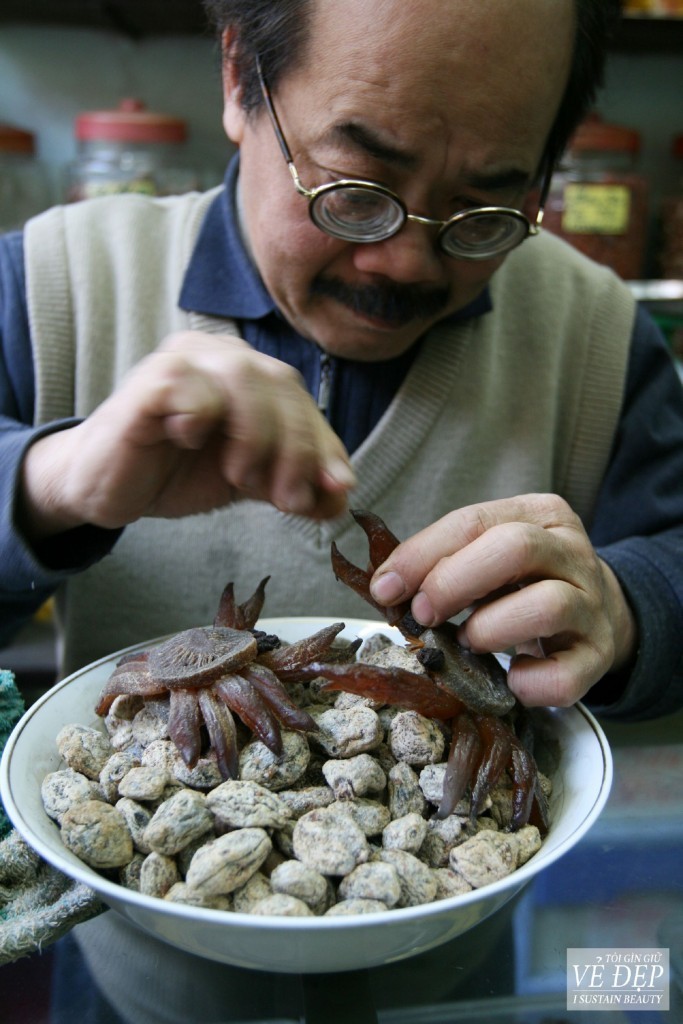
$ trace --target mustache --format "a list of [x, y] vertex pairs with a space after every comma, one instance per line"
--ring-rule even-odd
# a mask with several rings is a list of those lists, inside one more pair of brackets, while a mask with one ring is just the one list
[[447, 289], [443, 288], [428, 290], [419, 286], [399, 285], [390, 282], [374, 285], [350, 285], [340, 279], [321, 275], [314, 279], [310, 289], [313, 295], [331, 298], [341, 303], [357, 313], [382, 320], [397, 326], [406, 325], [416, 319], [429, 319], [444, 311], [449, 297]]

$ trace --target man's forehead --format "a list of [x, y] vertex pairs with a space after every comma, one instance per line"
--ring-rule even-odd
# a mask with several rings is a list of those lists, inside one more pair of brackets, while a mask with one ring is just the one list
[[563, 93], [572, 52], [574, 0], [410, 0], [373, 0], [314, 0], [304, 59], [281, 84], [286, 111], [299, 112], [309, 144], [314, 137], [350, 146], [357, 144], [370, 154], [409, 171], [416, 155], [407, 143], [421, 135], [421, 149], [429, 146], [431, 140], [464, 128], [472, 133], [480, 125], [482, 133], [504, 141], [513, 158], [516, 147], [521, 154], [547, 134]]
[[[419, 172], [421, 168], [421, 152], [408, 146], [398, 145], [389, 135], [385, 135], [372, 124], [359, 121], [343, 121], [332, 124], [318, 142], [323, 149], [328, 145], [336, 146], [368, 156], [389, 167], [406, 172]], [[532, 184], [535, 168], [526, 161], [508, 161], [499, 159], [484, 168], [462, 168], [462, 183], [473, 188], [488, 191], [511, 192], [524, 190]]]
[[[472, 55], [475, 60], [499, 45], [509, 53], [522, 49], [533, 41], [536, 48], [551, 49], [554, 41], [562, 40], [566, 26], [575, 26], [577, 0], [409, 0], [313, 0], [303, 5], [302, 13], [308, 20], [306, 35], [310, 47], [309, 58], [314, 64], [321, 53], [315, 48], [326, 44], [334, 54], [343, 55], [347, 47], [354, 52], [381, 58], [384, 51], [403, 36], [408, 49], [418, 54], [433, 36], [445, 58], [463, 41], [470, 47], [478, 37], [480, 45], [474, 47]], [[402, 74], [401, 65], [391, 67], [391, 75]], [[565, 42], [571, 48], [572, 32]]]

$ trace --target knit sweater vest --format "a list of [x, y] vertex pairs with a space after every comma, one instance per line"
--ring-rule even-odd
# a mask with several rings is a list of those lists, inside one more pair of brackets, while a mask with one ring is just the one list
[[[440, 324], [428, 332], [409, 373], [380, 422], [352, 457], [358, 481], [350, 506], [378, 512], [398, 537], [403, 539], [459, 506], [517, 494], [550, 490], [563, 496], [589, 525], [620, 413], [635, 306], [626, 287], [609, 271], [590, 262], [557, 239], [544, 233], [511, 253], [490, 282], [494, 311], [459, 324]], [[36, 425], [74, 415], [84, 418], [109, 395], [129, 369], [173, 331], [191, 329], [235, 334], [236, 323], [180, 311], [177, 298], [202, 220], [217, 191], [158, 200], [132, 195], [110, 197], [51, 210], [28, 223], [25, 234], [28, 300], [36, 377]], [[233, 580], [238, 601], [249, 596], [261, 578], [270, 574], [264, 615], [305, 615], [377, 617], [363, 601], [335, 580], [330, 564], [331, 541], [356, 564], [367, 564], [367, 540], [348, 514], [323, 523], [279, 512], [264, 502], [244, 501], [211, 513], [178, 520], [144, 519], [126, 528], [111, 554], [83, 573], [71, 576], [58, 593], [63, 673], [125, 646], [212, 621], [224, 583]]]

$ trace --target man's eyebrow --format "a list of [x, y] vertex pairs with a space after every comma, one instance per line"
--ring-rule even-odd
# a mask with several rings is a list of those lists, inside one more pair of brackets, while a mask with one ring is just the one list
[[[331, 140], [349, 143], [374, 158], [407, 171], [416, 171], [420, 163], [417, 155], [390, 143], [370, 127], [358, 121], [349, 121], [336, 124], [330, 129], [328, 136]], [[500, 192], [529, 189], [533, 181], [534, 174], [525, 169], [517, 167], [507, 167], [499, 170], [465, 172], [464, 179], [467, 186], [481, 191]]]
[[481, 191], [500, 192], [528, 189], [534, 180], [534, 174], [521, 168], [509, 167], [490, 172], [484, 171], [473, 171], [465, 172], [464, 177], [465, 183], [470, 187]]
[[355, 147], [362, 150], [367, 154], [388, 164], [407, 170], [415, 170], [418, 165], [418, 159], [416, 155], [389, 143], [370, 127], [356, 121], [340, 122], [333, 126], [328, 134], [331, 139], [351, 144]]

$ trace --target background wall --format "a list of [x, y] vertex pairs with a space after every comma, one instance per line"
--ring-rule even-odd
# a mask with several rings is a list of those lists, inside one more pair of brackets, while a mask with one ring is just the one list
[[189, 137], [186, 149], [188, 162], [199, 171], [206, 187], [221, 181], [231, 148], [221, 128], [222, 98], [218, 51], [212, 38], [194, 35], [147, 37], [137, 41], [112, 32], [82, 28], [11, 25], [0, 27], [0, 121], [35, 132], [39, 156], [48, 168], [55, 199], [59, 197], [62, 168], [77, 155], [73, 129], [74, 117], [85, 110], [114, 109], [123, 97], [140, 98], [150, 110], [183, 118], [188, 123]]
[[[143, 100], [149, 108], [186, 119], [191, 133], [186, 153], [192, 165], [199, 171], [206, 187], [220, 180], [231, 149], [221, 129], [221, 85], [217, 50], [212, 37], [196, 34], [146, 37], [136, 40], [110, 31], [9, 23], [0, 26], [0, 120], [35, 131], [39, 154], [49, 169], [55, 200], [59, 197], [60, 168], [74, 157], [73, 120], [80, 111], [115, 107], [122, 97], [134, 96]], [[643, 137], [642, 169], [652, 183], [652, 210], [656, 210], [662, 192], [674, 187], [676, 172], [669, 154], [672, 135], [683, 132], [683, 51], [649, 52], [616, 52], [610, 55], [606, 85], [598, 105], [605, 118], [639, 129]]]

